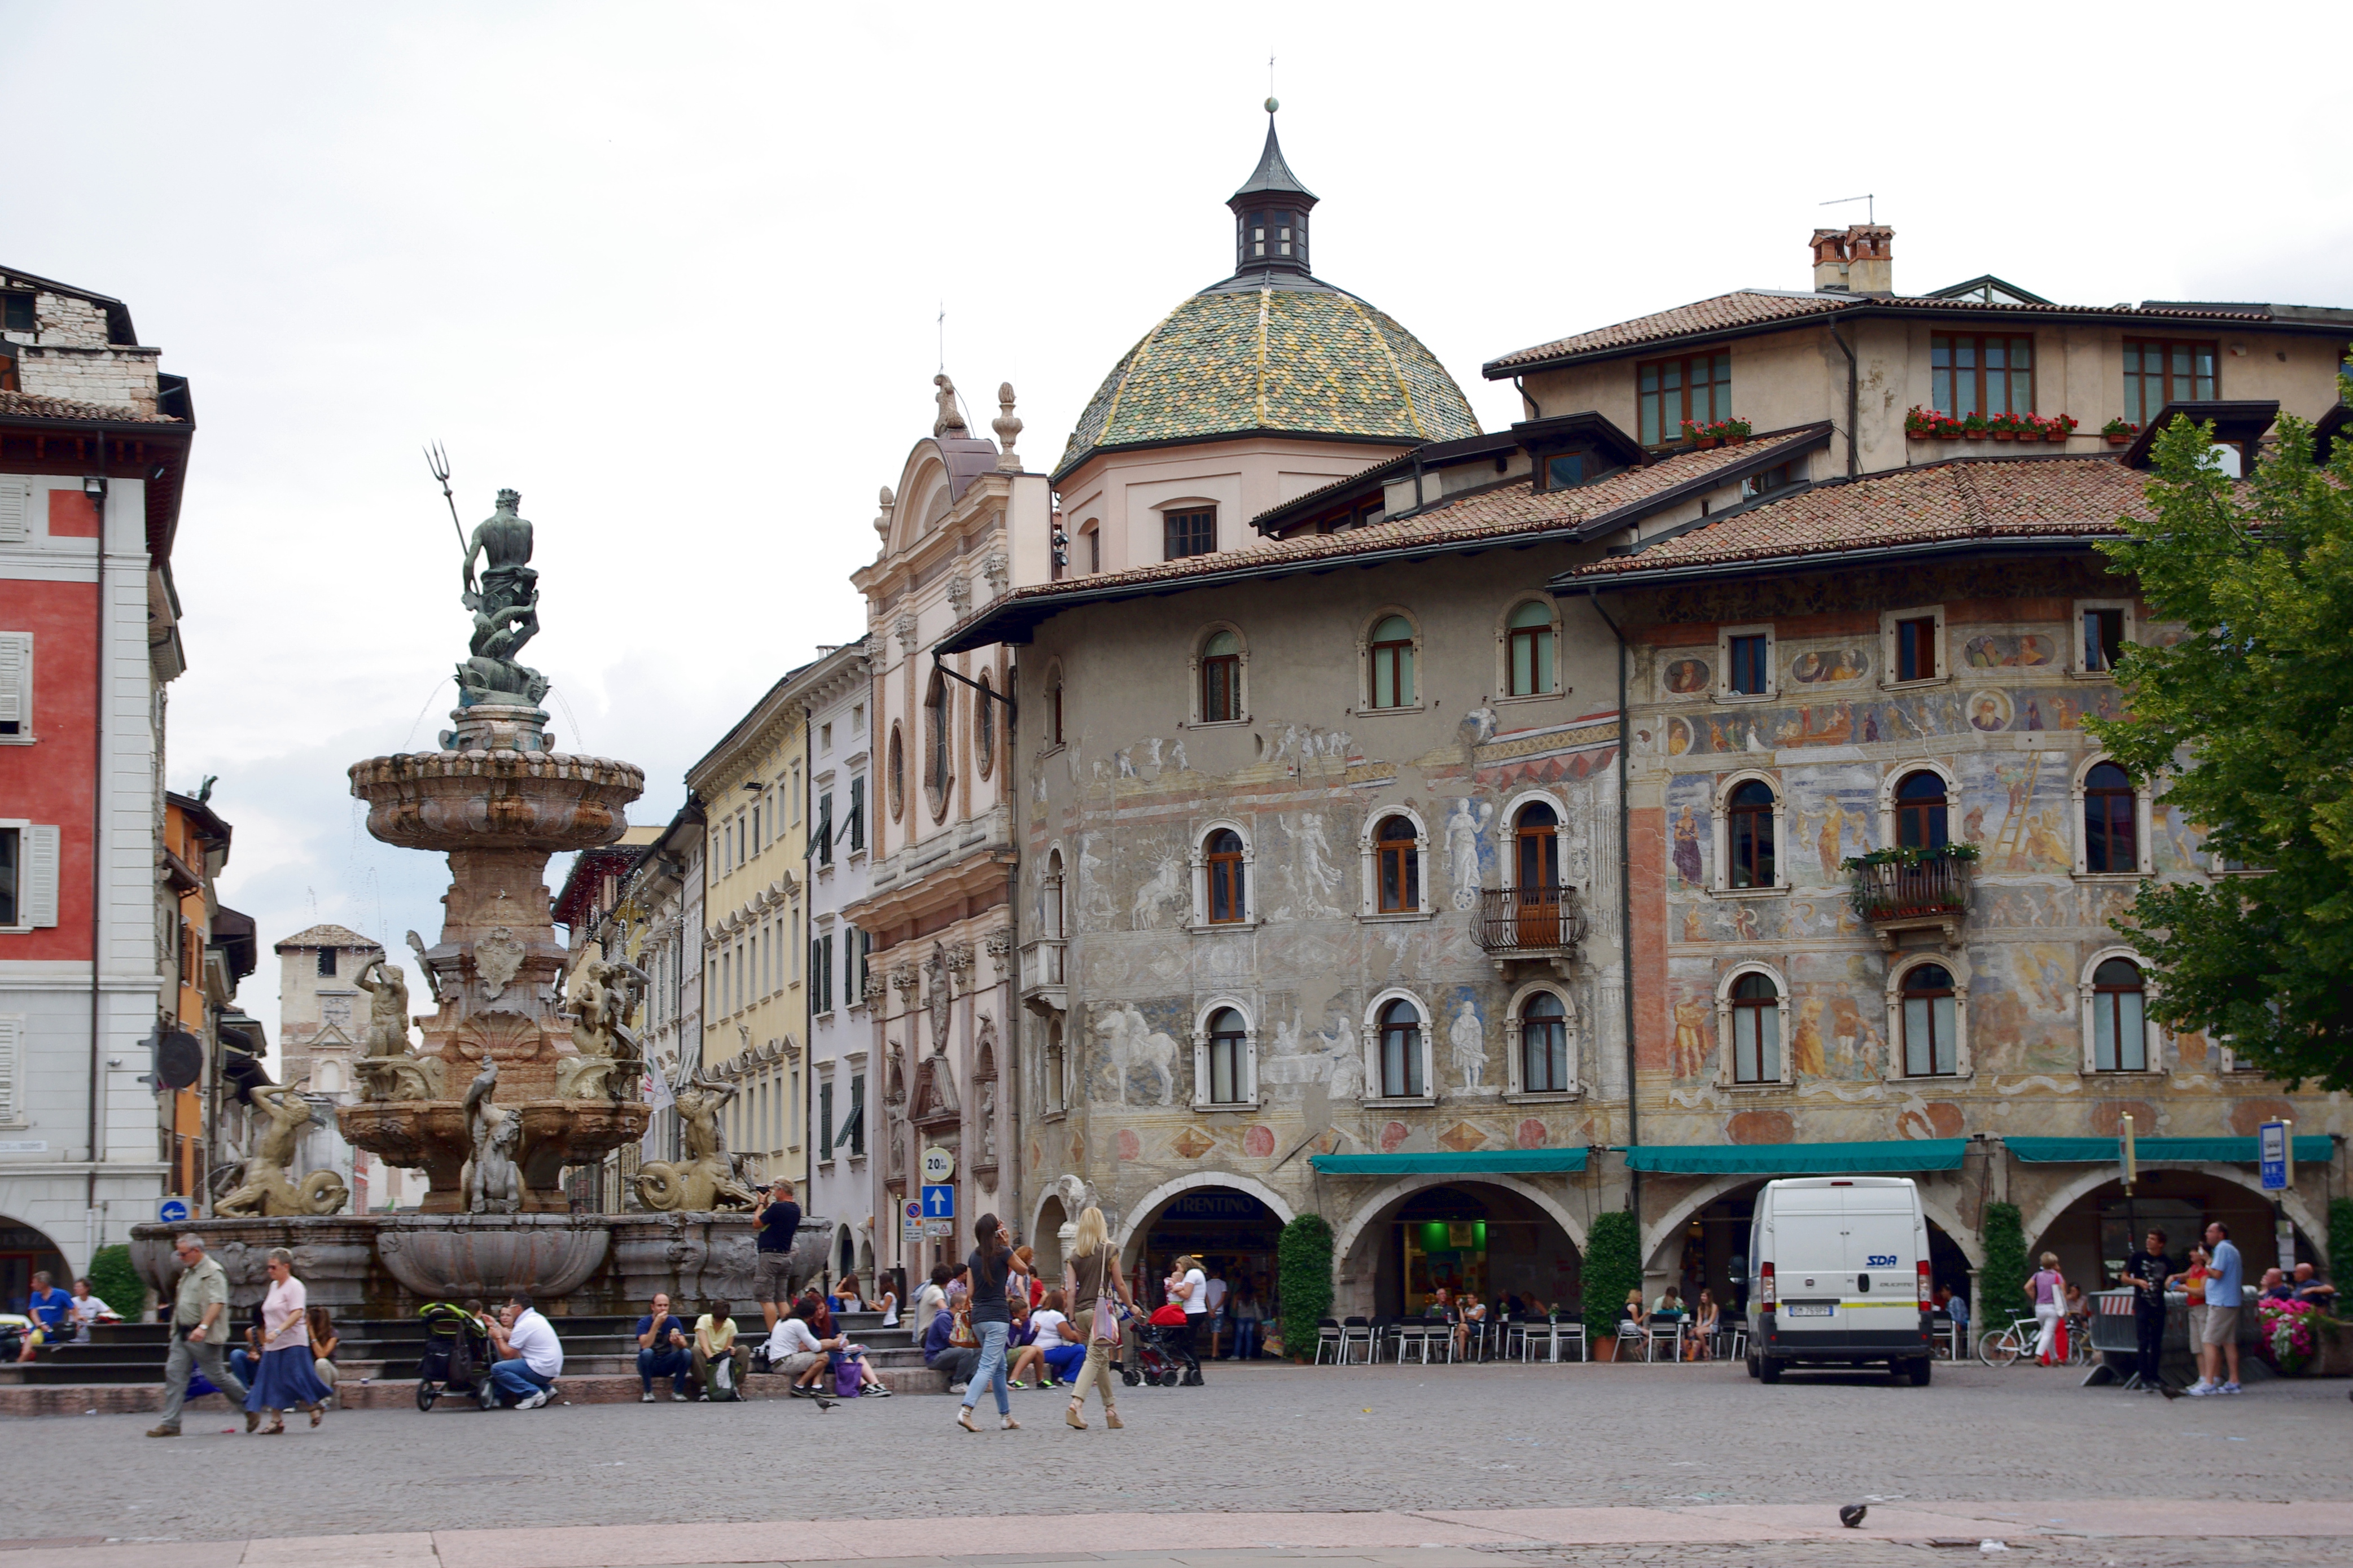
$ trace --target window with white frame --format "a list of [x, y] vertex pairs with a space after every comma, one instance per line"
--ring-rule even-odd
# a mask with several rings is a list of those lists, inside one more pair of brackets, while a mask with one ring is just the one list
[[1731, 773], [1719, 783], [1715, 820], [1715, 891], [1731, 893], [1768, 892], [1786, 888], [1778, 851], [1785, 831], [1785, 804], [1776, 781], [1767, 774], [1748, 772]]
[[1945, 610], [1942, 605], [1882, 613], [1882, 685], [1889, 687], [1920, 685], [1949, 679], [1949, 662], [1946, 654]]
[[1251, 842], [1245, 827], [1236, 821], [1212, 823], [1195, 838], [1190, 858], [1193, 887], [1194, 927], [1202, 929], [1255, 924], [1257, 917]]
[[2073, 789], [2077, 834], [2075, 871], [2080, 875], [2129, 877], [2149, 874], [2153, 869], [2148, 832], [2150, 805], [2147, 792], [2136, 785], [2128, 773], [2114, 761], [2094, 756], [2079, 767]]
[[1957, 1077], [1966, 1073], [1966, 988], [1948, 963], [1936, 959], [1921, 959], [1900, 968], [1890, 979], [1891, 1031], [1894, 1040], [1898, 1076], [1908, 1078]]
[[2073, 673], [2086, 677], [2111, 678], [2125, 648], [2136, 639], [2134, 603], [2129, 599], [2074, 600], [2073, 606], [2073, 632], [2069, 668]]
[[1375, 711], [1419, 708], [1418, 659], [1419, 635], [1414, 621], [1400, 609], [1381, 611], [1368, 625], [1359, 644], [1360, 706]]
[[1363, 893], [1361, 913], [1366, 917], [1426, 915], [1433, 912], [1425, 877], [1430, 843], [1427, 830], [1418, 815], [1405, 808], [1374, 814], [1360, 839], [1360, 867]]
[[1504, 699], [1549, 698], [1560, 694], [1557, 655], [1560, 642], [1556, 605], [1550, 599], [1530, 597], [1510, 607], [1499, 634], [1499, 688]]
[[1883, 781], [1881, 806], [1881, 842], [1908, 848], [1935, 849], [1947, 845], [1957, 782], [1940, 766], [1933, 763], [1903, 764], [1889, 773]]
[[1367, 1073], [1368, 1097], [1383, 1100], [1427, 1100], [1432, 1098], [1428, 1019], [1419, 1001], [1409, 994], [1386, 992], [1371, 1006], [1366, 1030], [1368, 1056]]
[[1198, 641], [1191, 669], [1195, 721], [1203, 725], [1245, 721], [1248, 715], [1245, 678], [1249, 653], [1238, 628], [1228, 624], [1209, 627]]
[[1778, 975], [1760, 965], [1747, 965], [1733, 970], [1718, 986], [1717, 1003], [1721, 1082], [1736, 1087], [1770, 1087], [1789, 1082], [1788, 1062], [1783, 1047], [1788, 996]]
[[1204, 1010], [1194, 1029], [1194, 1104], [1196, 1109], [1240, 1109], [1256, 1103], [1255, 1062], [1255, 1033], [1243, 1008], [1236, 1002], [1216, 1001]]
[[2146, 1073], [2154, 1066], [2146, 1009], [2147, 986], [2145, 972], [2134, 956], [2120, 952], [2095, 956], [2082, 984], [2086, 1014], [2086, 1068], [2094, 1073]]
[[1717, 654], [1718, 682], [1717, 696], [1726, 701], [1761, 700], [1778, 695], [1775, 671], [1776, 648], [1771, 625], [1722, 626], [1718, 633]]
[[25, 1016], [21, 1015], [0, 1016], [0, 1126], [22, 1126], [28, 1122], [25, 1084]]
[[0, 632], [0, 744], [28, 743], [33, 740], [33, 666], [34, 635], [27, 632]]
[[0, 931], [26, 931], [58, 925], [60, 838], [58, 826], [0, 819]]
[[1045, 1111], [1050, 1115], [1059, 1115], [1067, 1109], [1067, 1065], [1062, 1020], [1057, 1016], [1046, 1019], [1041, 1086]]
[[1564, 994], [1549, 987], [1538, 987], [1523, 995], [1515, 1009], [1514, 1047], [1512, 1055], [1512, 1093], [1524, 1096], [1567, 1095], [1576, 1091], [1576, 1057], [1572, 1011]]

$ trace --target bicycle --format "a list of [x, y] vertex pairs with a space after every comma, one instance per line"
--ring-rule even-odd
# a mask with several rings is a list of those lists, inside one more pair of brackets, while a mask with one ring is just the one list
[[[2032, 1357], [2041, 1333], [2040, 1321], [2032, 1315], [2019, 1315], [2004, 1330], [1986, 1331], [1978, 1342], [1977, 1357], [1989, 1367], [2008, 1367]], [[2068, 1352], [2063, 1365], [2089, 1365], [2095, 1357], [2087, 1326], [2071, 1321], [2066, 1327]]]

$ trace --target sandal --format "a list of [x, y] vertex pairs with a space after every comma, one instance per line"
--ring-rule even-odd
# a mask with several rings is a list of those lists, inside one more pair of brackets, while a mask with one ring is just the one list
[[1081, 1406], [1074, 1403], [1067, 1408], [1065, 1416], [1066, 1424], [1074, 1429], [1082, 1430], [1089, 1429], [1087, 1425], [1081, 1417]]
[[314, 1429], [320, 1426], [324, 1414], [324, 1404], [316, 1404], [311, 1406], [309, 1413], [310, 1426]]
[[1105, 1424], [1107, 1428], [1113, 1429], [1120, 1429], [1124, 1428], [1124, 1424], [1116, 1411], [1113, 1409], [1107, 1409], [1105, 1415]]
[[1020, 1424], [1008, 1414], [1001, 1416], [1001, 1430], [1009, 1431], [1020, 1429]]
[[257, 1434], [261, 1436], [284, 1435], [286, 1430], [280, 1419], [263, 1428]]
[[973, 1406], [961, 1406], [955, 1424], [970, 1432], [978, 1433], [981, 1429], [972, 1421]]

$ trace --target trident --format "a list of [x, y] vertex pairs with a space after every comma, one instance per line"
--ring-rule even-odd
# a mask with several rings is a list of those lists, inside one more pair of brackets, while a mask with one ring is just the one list
[[439, 483], [453, 522], [461, 551], [467, 557], [465, 576], [470, 588], [472, 581], [471, 554], [467, 535], [456, 511], [449, 482], [451, 470], [441, 444], [436, 440], [424, 447], [429, 470]]

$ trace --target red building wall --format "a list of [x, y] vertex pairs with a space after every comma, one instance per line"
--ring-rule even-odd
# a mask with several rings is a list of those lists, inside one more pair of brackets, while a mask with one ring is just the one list
[[0, 580], [0, 629], [33, 633], [32, 745], [0, 745], [0, 816], [59, 826], [58, 924], [26, 933], [0, 935], [0, 960], [88, 961], [91, 955], [91, 831], [95, 783], [96, 627], [99, 596], [96, 584]]

